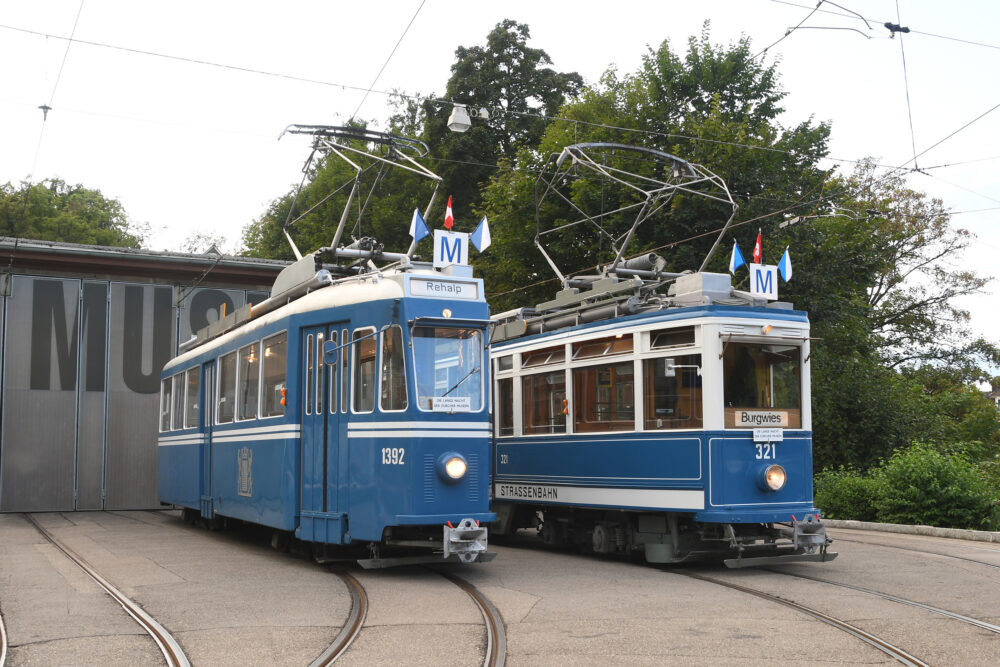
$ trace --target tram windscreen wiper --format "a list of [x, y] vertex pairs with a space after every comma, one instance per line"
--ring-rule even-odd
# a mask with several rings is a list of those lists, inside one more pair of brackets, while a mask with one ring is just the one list
[[441, 397], [447, 396], [471, 376], [480, 371], [480, 367], [478, 365], [453, 385], [448, 391], [444, 393]]

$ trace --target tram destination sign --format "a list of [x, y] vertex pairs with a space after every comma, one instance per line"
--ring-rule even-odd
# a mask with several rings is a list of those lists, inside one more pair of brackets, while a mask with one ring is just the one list
[[735, 410], [735, 428], [787, 428], [789, 424], [788, 411], [767, 410]]
[[447, 298], [465, 300], [479, 300], [478, 283], [463, 282], [447, 280], [418, 278], [414, 277], [410, 281], [410, 292], [412, 296]]

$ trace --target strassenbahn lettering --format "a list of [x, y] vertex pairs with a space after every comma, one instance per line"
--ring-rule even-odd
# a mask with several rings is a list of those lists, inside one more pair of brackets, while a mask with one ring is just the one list
[[515, 485], [505, 485], [501, 484], [498, 489], [498, 497], [503, 498], [537, 499], [552, 500], [558, 500], [558, 490], [553, 487], [546, 487]]

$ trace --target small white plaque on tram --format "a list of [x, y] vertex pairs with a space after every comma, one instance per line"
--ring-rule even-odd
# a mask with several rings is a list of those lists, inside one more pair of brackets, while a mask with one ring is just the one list
[[753, 428], [753, 442], [767, 442], [771, 443], [783, 441], [783, 429], [779, 428]]
[[411, 296], [428, 297], [440, 297], [465, 300], [478, 300], [478, 283], [473, 283], [417, 278], [411, 278], [410, 283], [410, 292]]
[[429, 398], [432, 412], [471, 412], [471, 397], [456, 397], [446, 396], [444, 397], [435, 397]]

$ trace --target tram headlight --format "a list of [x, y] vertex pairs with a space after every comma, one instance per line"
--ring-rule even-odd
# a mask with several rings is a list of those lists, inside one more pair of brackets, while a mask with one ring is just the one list
[[758, 482], [761, 488], [766, 491], [778, 491], [785, 485], [787, 477], [785, 469], [781, 466], [776, 464], [772, 464], [763, 468]]
[[437, 464], [437, 470], [440, 477], [445, 481], [451, 483], [455, 482], [463, 478], [467, 471], [468, 465], [466, 459], [460, 454], [456, 452], [447, 452], [439, 457]]

